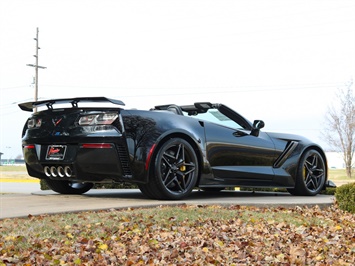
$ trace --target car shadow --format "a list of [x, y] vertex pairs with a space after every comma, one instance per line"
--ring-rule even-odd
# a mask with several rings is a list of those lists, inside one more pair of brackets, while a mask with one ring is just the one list
[[[248, 197], [246, 198], [269, 197], [292, 197], [292, 195], [288, 193], [278, 192], [242, 191], [225, 190], [218, 192], [207, 192], [198, 190], [194, 190], [184, 201], [195, 200], [207, 199], [211, 199], [215, 198], [217, 199], [230, 198], [241, 198]], [[82, 195], [86, 197], [109, 198], [139, 199], [146, 199], [151, 200], [138, 190], [136, 189], [99, 189], [95, 190], [92, 190]]]
[[[33, 192], [32, 195], [49, 196], [69, 196], [97, 198], [113, 198], [136, 199], [149, 199], [140, 190], [136, 189], [93, 189], [84, 194], [78, 195], [74, 195], [60, 194], [55, 192], [51, 190], [42, 190], [37, 192]], [[245, 197], [253, 198], [260, 197], [276, 197], [274, 196], [283, 197], [292, 197], [292, 195], [286, 192], [272, 192], [250, 191], [243, 191], [223, 190], [219, 192], [209, 192], [198, 190], [194, 190], [186, 199], [197, 199], [220, 198], [238, 198]]]
[[32, 195], [49, 197], [55, 201], [63, 202], [75, 202], [79, 205], [84, 203], [84, 206], [88, 205], [99, 205], [103, 208], [115, 206], [114, 208], [129, 207], [144, 207], [148, 206], [175, 205], [187, 204], [198, 205], [244, 205], [269, 207], [276, 206], [282, 207], [299, 206], [314, 206], [316, 205], [325, 207], [334, 204], [334, 197], [327, 195], [317, 195], [316, 197], [298, 196], [294, 196], [285, 192], [239, 191], [225, 190], [218, 192], [207, 192], [199, 190], [194, 190], [191, 195], [181, 200], [158, 200], [147, 198], [139, 189], [93, 189], [82, 195], [69, 195], [59, 194], [50, 190], [34, 192]]

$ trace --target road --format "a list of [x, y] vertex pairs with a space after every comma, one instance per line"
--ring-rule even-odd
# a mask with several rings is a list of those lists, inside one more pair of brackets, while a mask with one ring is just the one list
[[20, 181], [12, 182], [8, 182], [0, 181], [0, 194], [9, 193], [32, 193], [32, 192], [40, 190], [40, 186], [39, 182], [27, 181], [25, 180], [24, 182], [23, 179], [20, 183]]
[[[30, 192], [19, 193], [4, 193], [0, 194], [0, 219], [18, 217], [25, 217], [29, 215], [34, 215], [93, 210], [116, 209], [134, 207], [151, 207], [163, 205], [179, 204], [198, 205], [230, 205], [234, 204], [239, 205], [249, 205], [269, 207], [270, 206], [281, 206], [285, 207], [296, 206], [314, 206], [312, 205], [327, 206], [332, 205], [335, 197], [326, 195], [318, 195], [315, 197], [300, 197], [292, 196], [287, 193], [245, 192], [235, 191], [224, 191], [217, 193], [210, 193], [199, 191], [194, 191], [191, 196], [184, 200], [176, 201], [165, 201], [153, 200], [145, 198], [139, 190], [133, 189], [126, 190], [118, 189], [92, 190], [82, 195], [61, 195], [51, 191], [41, 191], [37, 188]], [[27, 189], [31, 188], [28, 185]]]

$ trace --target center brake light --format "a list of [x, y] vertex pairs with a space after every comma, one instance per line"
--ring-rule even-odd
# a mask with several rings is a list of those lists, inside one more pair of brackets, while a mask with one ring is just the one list
[[96, 114], [86, 115], [79, 118], [78, 124], [82, 126], [93, 125], [109, 125], [111, 124], [117, 119], [118, 115], [117, 113], [104, 113], [100, 114]]

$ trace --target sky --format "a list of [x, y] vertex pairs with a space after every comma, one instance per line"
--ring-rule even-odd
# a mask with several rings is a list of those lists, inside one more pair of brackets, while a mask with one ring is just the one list
[[0, 152], [4, 153], [2, 158], [14, 158], [21, 155], [21, 133], [24, 124], [31, 113], [20, 110], [17, 104], [34, 100], [34, 68], [25, 65], [34, 63], [36, 28], [39, 27], [39, 65], [47, 68], [38, 70], [39, 99], [80, 97], [85, 96], [103, 96], [122, 100], [128, 108], [148, 109], [159, 104], [187, 104], [204, 101], [225, 104], [251, 120], [262, 119], [265, 123], [264, 131], [293, 133], [305, 136], [326, 148], [327, 144], [321, 137], [327, 108], [336, 103], [336, 93], [355, 78], [355, 0], [270, 0], [266, 1], [254, 0], [94, 0], [0, 0]]

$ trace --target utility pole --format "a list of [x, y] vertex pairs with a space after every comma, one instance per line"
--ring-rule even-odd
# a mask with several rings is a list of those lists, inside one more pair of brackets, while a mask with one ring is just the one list
[[[35, 90], [34, 101], [37, 101], [38, 99], [38, 70], [39, 68], [44, 69], [46, 69], [46, 67], [40, 66], [38, 64], [39, 59], [38, 50], [40, 49], [39, 44], [39, 30], [37, 26], [36, 36], [37, 37], [33, 39], [36, 41], [36, 54], [33, 56], [36, 58], [36, 62], [35, 65], [31, 64], [27, 64], [27, 66], [34, 67], [35, 69]], [[37, 107], [35, 107], [34, 110], [34, 112], [37, 112]]]

